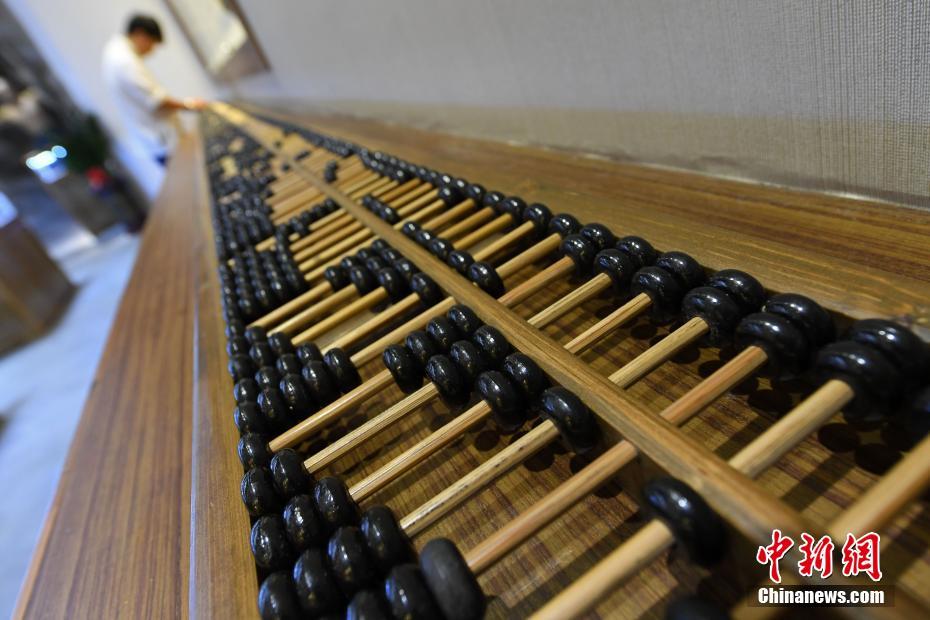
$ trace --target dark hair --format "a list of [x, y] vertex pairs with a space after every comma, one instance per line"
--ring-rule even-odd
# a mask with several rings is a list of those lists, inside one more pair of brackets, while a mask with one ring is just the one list
[[160, 25], [154, 18], [147, 15], [135, 14], [129, 20], [126, 32], [128, 34], [132, 34], [137, 31], [141, 31], [158, 42], [163, 42], [163, 37]]

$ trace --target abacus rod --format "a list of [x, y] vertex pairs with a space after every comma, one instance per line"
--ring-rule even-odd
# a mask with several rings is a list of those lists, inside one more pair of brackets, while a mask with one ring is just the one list
[[492, 257], [499, 252], [525, 236], [533, 232], [535, 227], [533, 222], [528, 221], [522, 223], [511, 231], [497, 239], [473, 254], [473, 258], [477, 261], [484, 261]]
[[382, 286], [378, 287], [341, 308], [331, 315], [315, 323], [310, 327], [297, 335], [294, 339], [303, 342], [308, 342], [312, 341], [354, 316], [388, 299], [388, 293]]
[[348, 302], [351, 298], [358, 293], [354, 285], [348, 285], [307, 309], [278, 325], [269, 331], [272, 334], [280, 332], [290, 335], [294, 333], [304, 325], [317, 319], [332, 309]]
[[502, 231], [515, 222], [513, 217], [508, 214], [502, 214], [490, 222], [471, 232], [463, 236], [452, 244], [456, 247], [470, 247], [493, 234]]
[[627, 387], [644, 376], [686, 346], [694, 342], [709, 331], [709, 327], [705, 320], [699, 317], [694, 317], [641, 354], [609, 376], [609, 380], [620, 387]]
[[249, 326], [257, 326], [266, 328], [291, 314], [307, 304], [313, 304], [320, 299], [328, 292], [332, 291], [330, 283], [325, 281], [320, 284], [312, 288], [272, 311], [260, 318], [252, 322]]
[[409, 203], [423, 195], [435, 189], [429, 182], [424, 182], [411, 191], [410, 191], [386, 201], [388, 206], [395, 208], [399, 208]]
[[417, 178], [412, 178], [378, 197], [384, 202], [388, 202], [400, 196], [408, 193], [420, 186], [424, 183]]
[[454, 221], [459, 217], [473, 208], [475, 204], [473, 199], [467, 198], [444, 213], [437, 216], [422, 224], [423, 228], [431, 230], [441, 227], [450, 222]]
[[612, 282], [609, 276], [603, 273], [598, 273], [550, 306], [544, 312], [553, 314], [557, 316], [562, 316], [565, 311], [561, 309], [564, 306], [571, 308], [579, 306], [586, 301], [598, 295], [605, 290], [610, 287]]

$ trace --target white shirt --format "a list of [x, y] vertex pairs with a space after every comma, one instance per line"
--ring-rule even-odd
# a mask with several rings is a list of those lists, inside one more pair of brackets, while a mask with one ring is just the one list
[[159, 111], [158, 108], [167, 97], [167, 93], [156, 80], [135, 50], [127, 37], [123, 35], [116, 35], [106, 45], [103, 52], [102, 71], [105, 83], [111, 92], [127, 129], [140, 144], [155, 157], [167, 155], [172, 151], [177, 141], [177, 118], [173, 111]]

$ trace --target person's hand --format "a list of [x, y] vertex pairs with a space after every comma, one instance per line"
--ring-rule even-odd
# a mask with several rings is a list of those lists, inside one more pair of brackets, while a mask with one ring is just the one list
[[184, 100], [185, 109], [193, 111], [198, 111], [202, 110], [208, 106], [208, 102], [202, 99], [198, 98], [188, 98]]

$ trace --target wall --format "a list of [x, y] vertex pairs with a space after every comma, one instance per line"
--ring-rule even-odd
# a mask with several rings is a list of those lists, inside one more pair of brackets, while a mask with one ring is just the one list
[[473, 135], [546, 144], [726, 175], [829, 191], [846, 192], [928, 206], [930, 83], [930, 2], [843, 0], [808, 1], [666, 0], [635, 1], [489, 0], [359, 0], [349, 3], [326, 0], [239, 0], [274, 73], [242, 81], [235, 91], [245, 98], [296, 98], [350, 113], [375, 116]]
[[109, 0], [105, 2], [90, 0], [4, 0], [43, 55], [46, 61], [79, 106], [98, 115], [105, 123], [114, 138], [115, 153], [151, 198], [157, 191], [163, 175], [162, 169], [128, 139], [121, 125], [110, 95], [103, 82], [100, 70], [102, 49], [113, 33], [122, 32], [131, 13], [142, 12], [155, 16], [162, 24], [166, 43], [148, 61], [153, 72], [171, 93], [181, 96], [216, 97], [216, 90], [164, 4], [159, 0]]

